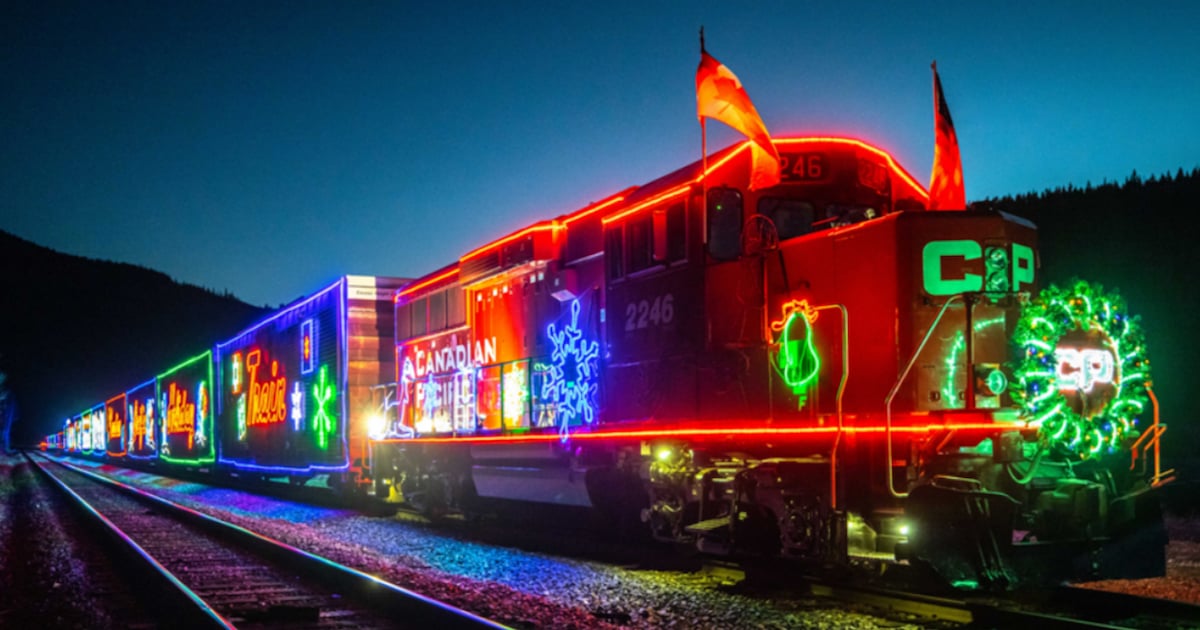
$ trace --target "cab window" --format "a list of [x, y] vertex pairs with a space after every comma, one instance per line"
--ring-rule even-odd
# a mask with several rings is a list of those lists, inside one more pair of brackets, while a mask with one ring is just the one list
[[814, 208], [811, 203], [799, 200], [767, 197], [759, 200], [758, 205], [758, 213], [770, 219], [774, 226], [780, 241], [803, 235], [811, 232], [814, 216]]
[[707, 212], [708, 222], [708, 249], [711, 256], [718, 260], [733, 260], [739, 257], [742, 225], [742, 197], [739, 191], [729, 188], [716, 188], [708, 192]]

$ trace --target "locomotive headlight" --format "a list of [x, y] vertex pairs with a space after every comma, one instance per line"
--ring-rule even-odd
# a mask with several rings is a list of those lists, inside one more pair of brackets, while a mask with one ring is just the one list
[[905, 537], [909, 536], [910, 530], [910, 526], [907, 524], [901, 524], [898, 530], [899, 535]]
[[674, 450], [669, 446], [660, 446], [656, 452], [656, 457], [660, 462], [665, 462], [671, 459], [674, 455]]
[[387, 425], [387, 419], [380, 413], [376, 412], [369, 415], [367, 419], [367, 433], [369, 438], [377, 440], [383, 439], [386, 435]]

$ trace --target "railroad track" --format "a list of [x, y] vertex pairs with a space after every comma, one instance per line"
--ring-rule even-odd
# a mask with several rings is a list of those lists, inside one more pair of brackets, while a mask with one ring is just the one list
[[[816, 597], [832, 599], [877, 611], [883, 616], [938, 627], [1049, 629], [1104, 629], [1175, 630], [1183, 628], [1200, 628], [1200, 606], [1182, 602], [1137, 596], [1063, 585], [1034, 595], [1027, 594], [1009, 597], [946, 597], [812, 577], [791, 577], [790, 582]], [[747, 573], [736, 565], [720, 562], [707, 562], [701, 570], [732, 584], [746, 580]], [[770, 570], [767, 577], [757, 576], [752, 580], [760, 584], [785, 580]]]
[[501, 628], [505, 626], [424, 596], [131, 487], [57, 461], [52, 472], [47, 459], [25, 455], [84, 513], [93, 518], [144, 579], [145, 589], [162, 594], [161, 609], [171, 611], [171, 624], [187, 627], [227, 628], [244, 627], [333, 628]]
[[[1012, 628], [1137, 628], [1146, 629], [1200, 627], [1200, 608], [1188, 604], [1063, 586], [1033, 597], [1015, 598], [983, 597], [939, 597], [917, 593], [906, 587], [881, 588], [841, 581], [797, 577], [795, 566], [778, 567], [747, 581], [745, 572], [735, 564], [682, 558], [666, 549], [660, 554], [636, 545], [632, 553], [630, 544], [607, 543], [583, 536], [585, 529], [566, 535], [556, 529], [549, 537], [543, 529], [532, 532], [523, 527], [482, 528], [461, 523], [472, 537], [490, 543], [575, 556], [602, 557], [602, 561], [623, 564], [632, 555], [637, 557], [637, 566], [664, 570], [701, 571], [710, 574], [724, 584], [769, 584], [775, 589], [786, 583], [785, 588], [870, 609], [884, 616], [933, 627]], [[756, 587], [751, 586], [745, 590], [752, 593]]]

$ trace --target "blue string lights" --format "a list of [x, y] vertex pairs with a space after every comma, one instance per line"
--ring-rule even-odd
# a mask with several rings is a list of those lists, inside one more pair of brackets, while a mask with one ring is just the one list
[[561, 329], [553, 322], [547, 328], [547, 335], [553, 345], [549, 375], [543, 383], [542, 396], [554, 403], [559, 420], [560, 438], [565, 443], [569, 437], [570, 426], [594, 423], [596, 414], [595, 401], [598, 391], [598, 369], [599, 345], [597, 341], [585, 339], [578, 320], [582, 308], [578, 299], [571, 301], [571, 323]]

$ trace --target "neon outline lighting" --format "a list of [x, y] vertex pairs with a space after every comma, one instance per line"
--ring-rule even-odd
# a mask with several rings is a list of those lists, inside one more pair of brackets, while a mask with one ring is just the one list
[[302, 430], [303, 422], [303, 394], [300, 381], [295, 381], [293, 390], [291, 394], [291, 402], [292, 406], [291, 417], [293, 421], [293, 427], [294, 431], [298, 432]]
[[456, 264], [453, 267], [428, 279], [412, 285], [403, 288], [397, 291], [392, 302], [398, 302], [400, 298], [404, 297], [441, 281], [454, 275], [458, 274], [459, 270]]
[[186, 435], [188, 450], [193, 448], [196, 433], [195, 426], [197, 414], [197, 407], [195, 403], [188, 401], [188, 390], [178, 387], [175, 382], [169, 383], [167, 396], [168, 404], [166, 419], [168, 437], [182, 434]]
[[236, 395], [241, 394], [243, 382], [243, 361], [242, 354], [240, 351], [233, 354], [231, 360], [231, 393]]
[[328, 365], [322, 365], [318, 373], [317, 381], [313, 386], [313, 396], [316, 403], [316, 414], [313, 423], [313, 427], [317, 437], [317, 445], [323, 449], [328, 449], [329, 434], [333, 433], [336, 427], [336, 421], [327, 408], [330, 402], [334, 401], [336, 397], [336, 391], [332, 384], [328, 383], [327, 379]]
[[301, 363], [300, 371], [302, 375], [307, 375], [313, 373], [317, 361], [318, 345], [317, 331], [314, 319], [310, 318], [301, 323], [301, 347], [300, 351]]
[[[685, 438], [723, 440], [740, 437], [797, 438], [812, 437], [826, 439], [840, 432], [851, 434], [878, 435], [881, 440], [889, 429], [881, 425], [835, 427], [794, 426], [772, 427], [737, 425], [716, 425], [706, 422], [700, 425], [669, 429], [638, 429], [579, 432], [571, 434], [571, 440], [599, 440]], [[536, 443], [561, 440], [557, 433], [524, 433], [517, 435], [496, 435], [424, 437], [400, 440], [379, 440], [385, 443], [395, 442], [416, 443], [461, 443], [472, 444], [495, 443]], [[933, 423], [910, 426], [891, 426], [891, 433], [932, 434], [949, 430], [994, 433], [1001, 430], [1029, 429], [1031, 424], [1024, 421], [1006, 422], [989, 421], [985, 423]]]
[[197, 385], [196, 403], [195, 442], [203, 447], [207, 441], [207, 437], [204, 425], [204, 420], [209, 414], [209, 404], [210, 406], [209, 391], [204, 380]]
[[613, 205], [622, 201], [638, 189], [638, 186], [632, 186], [601, 201], [590, 205], [563, 218], [561, 223], [568, 225], [573, 222], [590, 216]]
[[247, 400], [245, 394], [237, 396], [235, 403], [235, 416], [238, 441], [245, 441], [248, 439]]
[[[777, 145], [822, 143], [829, 144], [848, 144], [870, 152], [884, 159], [892, 173], [896, 175], [905, 183], [921, 198], [928, 201], [928, 192], [910, 175], [894, 161], [890, 154], [862, 141], [848, 138], [826, 137], [809, 137], [807, 138], [776, 138], [772, 141]], [[688, 192], [694, 184], [698, 184], [733, 158], [749, 148], [751, 141], [745, 140], [738, 145], [730, 153], [714, 163], [695, 177], [653, 198], [640, 203], [615, 215], [603, 218], [602, 223], [606, 225], [631, 215], [653, 204]]]
[[[334, 318], [339, 351], [335, 351], [331, 361], [341, 365], [340, 384], [347, 381], [348, 362], [342, 357], [348, 356], [348, 340], [346, 336], [346, 305], [348, 290], [348, 280], [344, 276], [305, 299], [272, 314], [224, 343], [217, 344], [218, 353], [236, 344], [246, 345], [252, 343], [253, 339], [250, 335], [262, 327], [285, 317], [297, 318], [294, 311], [305, 308], [323, 298], [333, 291], [338, 291], [334, 302], [335, 314]], [[301, 462], [297, 465], [260, 465], [245, 457], [230, 457], [222, 453], [220, 462], [245, 470], [283, 474], [308, 473], [316, 471], [331, 472], [348, 470], [350, 464], [346, 434], [348, 422], [335, 423], [336, 428], [340, 423], [341, 461], [330, 463]], [[320, 334], [319, 321], [315, 321], [314, 333]], [[336, 389], [344, 386], [331, 381], [330, 386]], [[340, 413], [346, 413], [344, 396]], [[322, 305], [315, 308], [324, 309], [329, 307]]]
[[528, 372], [522, 369], [519, 362], [508, 365], [502, 376], [502, 413], [503, 427], [510, 428], [510, 421], [515, 421], [514, 424], [524, 421], [528, 404]]
[[[195, 466], [213, 462], [216, 459], [212, 443], [208, 438], [212, 431], [213, 416], [208, 384], [213, 382], [212, 350], [206, 351], [177, 365], [156, 377], [156, 388], [159, 400], [159, 411], [155, 416], [163, 423], [162, 440], [159, 450], [159, 457], [167, 462]], [[180, 407], [177, 396], [186, 396], [190, 393], [169, 377], [201, 362], [204, 372], [202, 377], [197, 379], [198, 383], [195, 402], [186, 406], [190, 408], [188, 421], [193, 424], [193, 432], [188, 434], [189, 449], [196, 446], [203, 451], [187, 457], [179, 457], [172, 455], [169, 441], [171, 422], [169, 415], [173, 405], [176, 407], [175, 427], [181, 427], [187, 424], [179, 414], [185, 413]], [[177, 393], [172, 397], [172, 389]]]
[[[775, 364], [776, 371], [797, 397], [800, 409], [805, 405], [807, 397], [807, 387], [815, 381], [820, 372], [821, 360], [814, 346], [812, 324], [816, 321], [818, 312], [809, 305], [807, 300], [791, 300], [783, 305], [781, 318], [770, 324], [770, 329], [780, 334]], [[791, 331], [798, 319], [804, 323], [804, 345], [802, 350], [799, 341], [791, 338]]]
[[279, 373], [279, 361], [271, 360], [270, 380], [259, 381], [259, 369], [262, 365], [262, 351], [256, 348], [246, 355], [246, 364], [249, 388], [246, 418], [247, 427], [275, 424], [283, 422], [287, 419], [287, 378]]
[[105, 418], [105, 410], [103, 405], [99, 405], [91, 410], [91, 419], [90, 423], [91, 431], [91, 451], [107, 451], [107, 446], [106, 436], [107, 428]]
[[[128, 404], [127, 412], [131, 420], [131, 428], [129, 440], [128, 450], [132, 456], [134, 451], [145, 450], [147, 443], [147, 436], [150, 419], [147, 412], [152, 413], [152, 400], [148, 401], [133, 399]], [[147, 408], [147, 401], [151, 406]]]
[[491, 249], [498, 247], [507, 243], [538, 231], [556, 231], [564, 227], [553, 221], [545, 222], [540, 222], [514, 233], [471, 251], [461, 257], [460, 261], [465, 261]]
[[[944, 400], [949, 401], [946, 408], [952, 409], [965, 407], [965, 400], [961, 401], [962, 407], [956, 406], [960, 400], [956, 384], [960, 353], [965, 351], [966, 343], [965, 334], [960, 330], [956, 332], [951, 347], [944, 362], [946, 369], [946, 377], [941, 392]], [[986, 377], [986, 384], [993, 395], [999, 395], [1008, 387], [1007, 378], [1001, 370], [994, 370]], [[974, 322], [973, 331], [977, 334], [987, 327], [1005, 323], [1005, 316]]]
[[[123, 457], [127, 455], [126, 437], [131, 431], [128, 425], [131, 420], [128, 415], [121, 416], [126, 413], [125, 404], [126, 395], [122, 393], [106, 401], [106, 415], [107, 435], [106, 452], [110, 455], [116, 457]], [[119, 446], [119, 450], [114, 451], [111, 446], [115, 439]]]
[[599, 345], [597, 341], [583, 339], [583, 333], [578, 324], [581, 307], [578, 299], [573, 299], [570, 306], [571, 318], [570, 324], [559, 330], [555, 322], [547, 326], [547, 335], [554, 347], [551, 356], [550, 372], [543, 384], [542, 397], [554, 402], [560, 421], [559, 437], [565, 443], [570, 435], [570, 427], [581, 423], [591, 424], [595, 419], [594, 399], [598, 391], [598, 370], [596, 365], [599, 355]]
[[267, 317], [250, 327], [244, 330], [228, 341], [217, 344], [218, 352], [236, 344], [249, 344], [249, 335], [266, 325], [282, 317], [288, 316], [293, 312], [308, 305], [324, 296], [329, 292], [343, 288], [346, 278], [342, 278], [300, 302], [294, 304]]
[[[566, 228], [570, 223], [590, 216], [622, 201], [636, 190], [634, 186], [600, 201], [587, 206], [558, 220], [543, 222], [488, 243], [469, 252], [459, 259], [464, 261], [490, 249], [504, 244], [534, 231], [555, 230]], [[417, 283], [399, 289], [394, 295], [393, 302], [397, 303], [403, 298], [458, 274], [460, 269], [456, 264], [451, 267]]]

